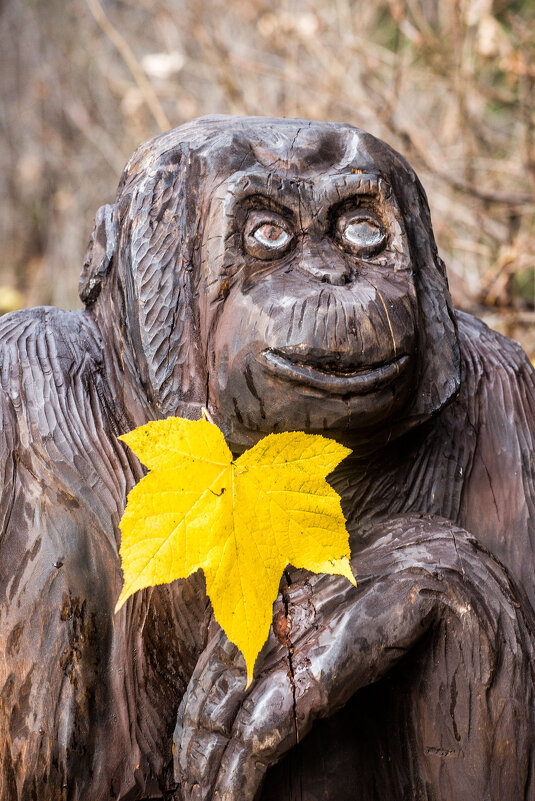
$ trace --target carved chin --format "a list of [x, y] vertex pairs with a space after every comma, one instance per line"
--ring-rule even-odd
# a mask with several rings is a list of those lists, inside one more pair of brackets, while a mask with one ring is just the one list
[[413, 372], [413, 359], [407, 353], [363, 369], [347, 363], [335, 366], [297, 359], [293, 353], [284, 350], [266, 349], [255, 358], [250, 356], [244, 369], [230, 374], [224, 386], [219, 382], [217, 397], [212, 398], [214, 409], [219, 409], [222, 418], [220, 422], [231, 442], [247, 444], [256, 439], [258, 434], [288, 430], [302, 430], [314, 433], [353, 434], [359, 440], [359, 431], [367, 439], [401, 409], [410, 396]]

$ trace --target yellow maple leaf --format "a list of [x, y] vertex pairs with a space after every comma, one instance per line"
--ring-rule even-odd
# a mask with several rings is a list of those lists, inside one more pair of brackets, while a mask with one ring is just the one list
[[324, 479], [351, 451], [330, 439], [301, 432], [270, 434], [235, 460], [219, 428], [206, 420], [192, 421], [178, 417], [148, 423], [120, 437], [151, 471], [131, 490], [120, 526], [122, 534], [121, 555], [125, 583], [116, 606], [117, 612], [129, 596], [142, 588], [186, 577], [202, 567], [216, 620], [245, 656], [249, 684], [256, 658], [267, 638], [282, 574], [288, 564], [320, 573], [341, 574], [355, 584], [349, 561], [350, 548], [339, 496]]

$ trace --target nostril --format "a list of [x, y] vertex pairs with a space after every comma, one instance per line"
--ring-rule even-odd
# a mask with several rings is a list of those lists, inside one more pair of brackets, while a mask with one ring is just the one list
[[352, 277], [348, 274], [345, 273], [341, 274], [322, 274], [320, 278], [320, 283], [327, 283], [338, 286], [347, 285], [352, 282]]
[[353, 280], [351, 276], [346, 274], [342, 274], [344, 275], [337, 276], [336, 280], [332, 282], [339, 286], [346, 286], [352, 283], [352, 279]]

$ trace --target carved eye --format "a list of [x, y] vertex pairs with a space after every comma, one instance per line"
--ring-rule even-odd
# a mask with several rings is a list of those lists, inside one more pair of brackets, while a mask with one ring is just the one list
[[339, 218], [337, 226], [337, 236], [342, 247], [357, 255], [364, 256], [371, 256], [383, 249], [386, 243], [386, 233], [381, 222], [378, 217], [367, 209], [348, 211]]
[[261, 244], [271, 248], [284, 248], [288, 243], [290, 239], [290, 235], [282, 228], [273, 224], [267, 223], [257, 228], [253, 235], [256, 240]]
[[244, 245], [246, 252], [258, 259], [268, 260], [280, 258], [289, 248], [293, 241], [293, 235], [286, 220], [282, 216], [272, 212], [264, 211], [254, 211], [249, 214], [246, 224], [244, 235]]

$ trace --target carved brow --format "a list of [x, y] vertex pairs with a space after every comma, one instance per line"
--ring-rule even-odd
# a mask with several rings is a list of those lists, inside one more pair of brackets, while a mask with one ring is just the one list
[[335, 177], [331, 184], [325, 184], [325, 199], [331, 205], [337, 204], [357, 195], [377, 197], [383, 199], [387, 197], [390, 193], [390, 186], [383, 178], [375, 174], [363, 173], [347, 174]]
[[251, 200], [257, 199], [266, 207], [284, 214], [297, 214], [302, 197], [302, 192], [314, 194], [315, 190], [315, 180], [298, 176], [287, 176], [261, 171], [238, 176], [236, 181], [230, 185], [229, 190], [235, 201], [242, 205], [246, 204], [252, 205]]
[[[276, 212], [284, 216], [291, 217], [295, 216], [295, 212], [287, 203], [283, 202], [278, 193], [269, 194], [260, 192], [242, 197], [240, 200], [241, 205], [253, 209], [257, 209]], [[283, 199], [288, 200], [287, 195]]]

